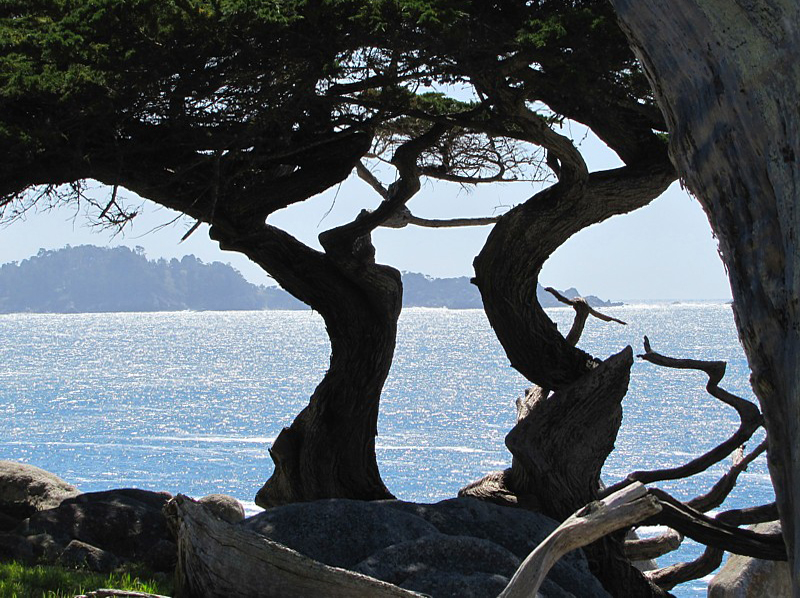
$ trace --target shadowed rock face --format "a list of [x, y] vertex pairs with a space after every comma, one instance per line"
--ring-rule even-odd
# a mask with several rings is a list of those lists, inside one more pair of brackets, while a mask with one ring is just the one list
[[[547, 517], [523, 510], [507, 508], [468, 498], [458, 498], [431, 505], [422, 505], [397, 501], [363, 502], [339, 499], [294, 504], [268, 510], [244, 521], [242, 525], [324, 563], [357, 571], [414, 591], [423, 592], [436, 598], [453, 597], [495, 597], [505, 586], [521, 562], [538, 543], [557, 527], [557, 523]], [[563, 558], [552, 570], [540, 592], [543, 597], [581, 596], [590, 598], [609, 596], [590, 572], [582, 552], [576, 551]]]
[[[153, 492], [136, 489], [121, 489], [102, 492], [87, 493], [65, 500], [56, 508], [35, 513], [16, 528], [13, 533], [24, 538], [33, 546], [34, 554], [46, 560], [57, 559], [73, 540], [113, 555], [116, 559], [143, 562], [158, 571], [170, 570], [174, 565], [176, 558], [176, 548], [170, 537], [162, 510], [172, 495], [165, 492]], [[86, 564], [113, 562], [110, 558], [96, 558], [92, 557]], [[36, 547], [44, 543], [50, 547], [46, 553]]]

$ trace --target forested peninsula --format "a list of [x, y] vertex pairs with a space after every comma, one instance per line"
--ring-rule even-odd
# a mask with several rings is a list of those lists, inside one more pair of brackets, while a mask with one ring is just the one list
[[[53, 250], [43, 250], [29, 259], [0, 266], [0, 313], [72, 313], [213, 310], [309, 309], [306, 305], [279, 288], [252, 284], [230, 265], [221, 262], [205, 263], [191, 254], [182, 258], [148, 260], [142, 248], [130, 249], [123, 246], [111, 248], [84, 245]], [[480, 294], [467, 277], [436, 279], [417, 273], [403, 273], [404, 307], [446, 307], [452, 309], [482, 308]], [[562, 305], [539, 285], [538, 294], [541, 304], [547, 308]], [[593, 306], [608, 306], [613, 304], [590, 295], [586, 300]], [[576, 289], [570, 288], [561, 293], [572, 299], [580, 294]]]

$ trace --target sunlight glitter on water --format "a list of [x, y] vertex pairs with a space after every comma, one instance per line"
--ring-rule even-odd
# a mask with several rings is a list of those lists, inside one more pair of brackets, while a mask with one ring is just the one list
[[[130, 314], [0, 315], [0, 405], [6, 414], [0, 423], [0, 458], [25, 461], [50, 470], [87, 491], [127, 485], [199, 496], [222, 491], [250, 501], [272, 471], [268, 445], [305, 405], [328, 366], [329, 347], [321, 318], [310, 311]], [[377, 454], [386, 484], [401, 499], [429, 502], [451, 497], [466, 483], [511, 464], [503, 439], [515, 420], [514, 401], [530, 384], [509, 367], [508, 361], [481, 311], [410, 309], [401, 316], [395, 362], [382, 398]], [[617, 448], [606, 464], [603, 479], [612, 484], [633, 469], [677, 465], [707, 450], [736, 427], [735, 413], [706, 396], [702, 373], [666, 371], [638, 360], [633, 367]], [[581, 347], [603, 358], [630, 344], [640, 353], [644, 334], [649, 336], [656, 351], [673, 356], [728, 360], [724, 388], [750, 399], [747, 364], [737, 340], [729, 306], [722, 304], [657, 304], [608, 308], [604, 311], [629, 323], [625, 326], [588, 321]], [[772, 492], [763, 457], [751, 466], [726, 505], [731, 508], [771, 502]], [[705, 491], [726, 468], [720, 465], [690, 481], [662, 485], [683, 499]], [[569, 329], [573, 311], [559, 308], [548, 311], [561, 330]], [[700, 547], [688, 545], [682, 556], [691, 559]], [[697, 595], [696, 583], [677, 595]]]

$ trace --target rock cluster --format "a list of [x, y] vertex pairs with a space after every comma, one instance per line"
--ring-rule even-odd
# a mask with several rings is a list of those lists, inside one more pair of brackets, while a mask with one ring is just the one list
[[[241, 525], [323, 563], [348, 569], [438, 598], [451, 597], [495, 597], [502, 591], [522, 561], [557, 525], [555, 521], [539, 514], [500, 506], [469, 498], [457, 498], [430, 505], [393, 501], [365, 502], [342, 499], [335, 499], [288, 505], [271, 509], [243, 521]], [[575, 551], [559, 561], [551, 571], [540, 592], [542, 598], [576, 596], [591, 598], [609, 596], [589, 570], [582, 551]]]
[[[176, 546], [166, 524], [162, 509], [172, 497], [170, 493], [133, 489], [119, 489], [101, 492], [82, 493], [56, 476], [33, 466], [9, 461], [0, 461], [0, 559], [29, 563], [53, 563], [105, 572], [113, 570], [126, 561], [143, 563], [153, 570], [167, 572], [173, 569], [177, 559]], [[202, 500], [219, 516], [229, 521], [242, 520], [244, 513], [241, 504], [233, 498], [222, 495], [213, 495]]]

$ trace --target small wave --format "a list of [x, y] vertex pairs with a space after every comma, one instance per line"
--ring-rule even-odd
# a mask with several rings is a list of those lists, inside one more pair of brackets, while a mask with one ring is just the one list
[[195, 435], [193, 436], [143, 436], [138, 438], [142, 440], [177, 442], [197, 442], [220, 443], [237, 443], [260, 444], [271, 444], [275, 442], [275, 437], [247, 437], [225, 436], [209, 436]]
[[250, 517], [259, 513], [265, 510], [260, 507], [253, 501], [246, 501], [239, 499], [237, 500], [243, 505], [245, 513], [245, 517]]
[[379, 445], [375, 447], [378, 450], [385, 450], [389, 451], [394, 450], [408, 450], [431, 451], [443, 451], [461, 453], [467, 453], [471, 454], [476, 453], [483, 453], [490, 452], [483, 449], [479, 449], [475, 448], [458, 446], [432, 446], [410, 445], [394, 445], [390, 446], [386, 445]]

